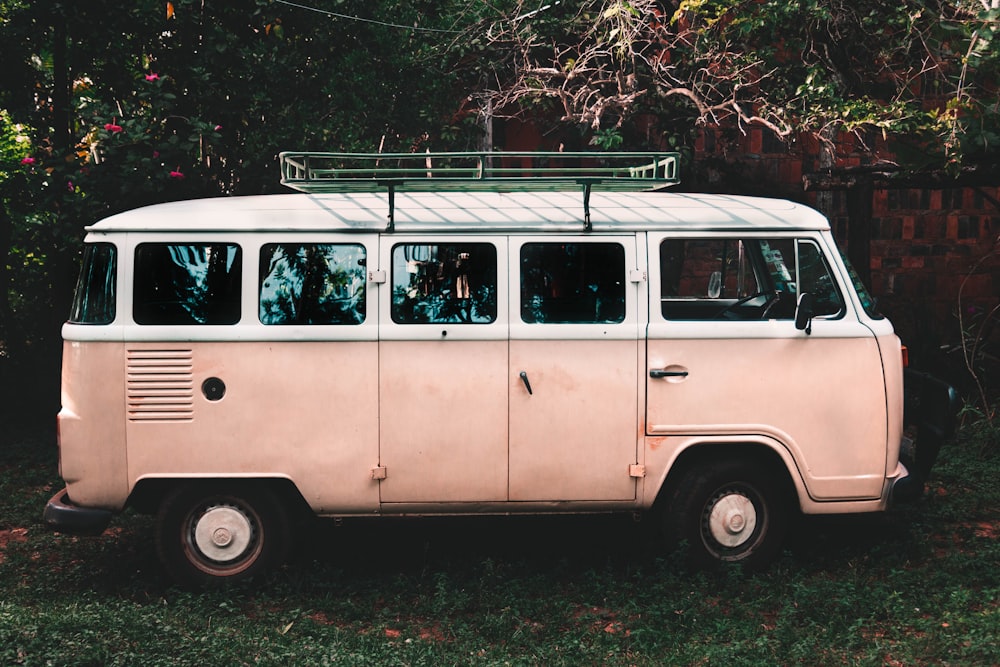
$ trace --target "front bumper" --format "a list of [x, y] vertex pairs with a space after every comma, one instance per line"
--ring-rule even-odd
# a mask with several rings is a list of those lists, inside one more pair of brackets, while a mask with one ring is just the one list
[[113, 513], [108, 510], [82, 507], [72, 504], [65, 488], [54, 495], [47, 503], [42, 517], [48, 525], [61, 532], [79, 535], [97, 535], [103, 532], [110, 523]]
[[904, 437], [900, 452], [900, 460], [909, 473], [895, 481], [892, 491], [892, 497], [895, 502], [908, 502], [922, 497], [926, 480], [937, 459], [941, 446], [953, 435], [961, 402], [954, 388], [949, 384], [926, 373], [910, 369], [904, 369], [904, 428], [916, 437]]

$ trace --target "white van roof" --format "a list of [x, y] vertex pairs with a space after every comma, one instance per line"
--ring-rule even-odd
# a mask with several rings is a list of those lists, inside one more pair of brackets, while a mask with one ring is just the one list
[[[208, 232], [339, 231], [373, 232], [385, 230], [389, 208], [389, 194], [382, 192], [264, 195], [200, 199], [154, 205], [114, 215], [86, 229], [96, 232]], [[592, 192], [589, 206], [593, 232], [658, 230], [669, 231], [781, 231], [830, 229], [827, 219], [812, 208], [786, 200], [739, 196], [646, 191], [642, 192]], [[581, 191], [539, 192], [442, 192], [395, 192], [394, 213], [395, 233], [435, 231], [486, 232], [582, 231], [584, 223], [584, 206]]]

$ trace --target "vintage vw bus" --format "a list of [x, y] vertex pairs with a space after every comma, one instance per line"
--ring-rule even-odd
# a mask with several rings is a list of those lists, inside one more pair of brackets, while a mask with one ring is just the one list
[[[348, 155], [282, 154], [283, 181], [306, 193], [190, 201], [153, 206], [116, 215], [88, 228], [82, 271], [65, 337], [59, 434], [61, 475], [67, 486], [48, 503], [45, 518], [60, 530], [99, 531], [123, 508], [158, 514], [158, 550], [169, 573], [189, 584], [245, 579], [284, 557], [297, 514], [325, 516], [627, 512], [654, 514], [700, 563], [735, 562], [759, 568], [775, 556], [792, 515], [885, 511], [894, 496], [919, 494], [938, 445], [920, 443], [919, 471], [900, 461], [904, 432], [904, 353], [893, 329], [838, 251], [824, 216], [790, 201], [655, 191], [676, 181], [677, 156], [668, 154], [522, 154]], [[945, 412], [953, 393], [935, 385], [922, 399]]]

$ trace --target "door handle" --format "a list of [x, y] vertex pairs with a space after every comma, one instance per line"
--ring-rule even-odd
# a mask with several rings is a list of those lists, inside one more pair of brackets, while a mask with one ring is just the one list
[[650, 369], [649, 374], [651, 378], [680, 377], [687, 377], [690, 373], [687, 371], [656, 369]]
[[523, 383], [529, 395], [533, 394], [531, 386], [526, 372], [522, 371], [518, 374]]

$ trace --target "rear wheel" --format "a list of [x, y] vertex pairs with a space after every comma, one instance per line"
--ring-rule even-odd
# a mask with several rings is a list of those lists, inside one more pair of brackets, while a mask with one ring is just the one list
[[162, 504], [157, 523], [157, 545], [159, 555], [169, 574], [182, 585], [200, 587], [247, 580], [280, 563], [285, 557], [289, 534], [288, 521], [284, 509], [272, 493], [263, 488], [195, 484], [181, 487], [169, 494]]
[[732, 460], [716, 463], [703, 463], [689, 469], [671, 493], [664, 517], [666, 530], [673, 540], [687, 542], [689, 559], [698, 567], [712, 567], [727, 563], [740, 563], [749, 571], [765, 568], [778, 554], [786, 531], [789, 513], [787, 494], [779, 477], [763, 466], [754, 462]]

